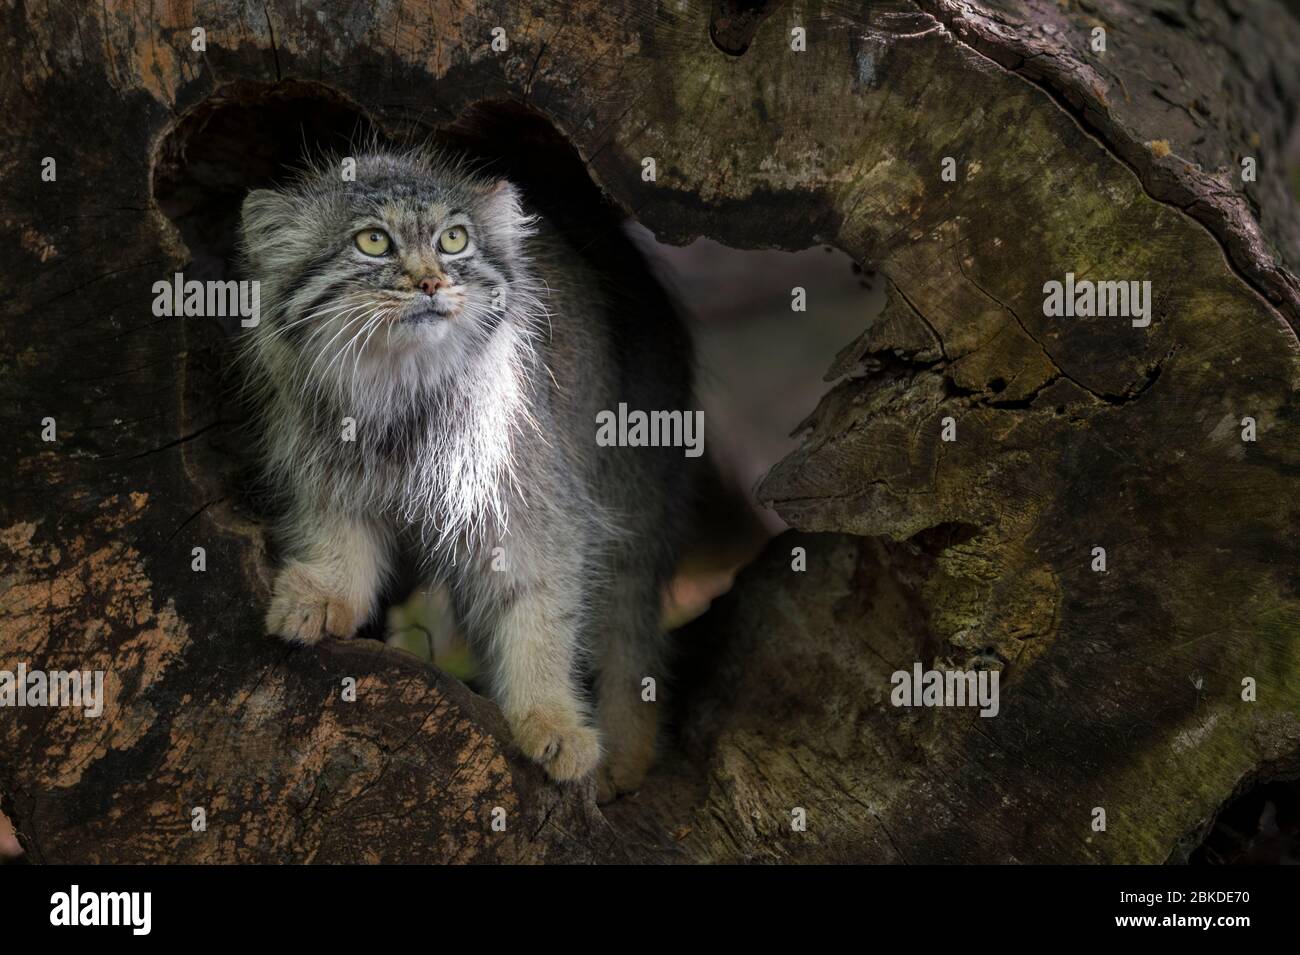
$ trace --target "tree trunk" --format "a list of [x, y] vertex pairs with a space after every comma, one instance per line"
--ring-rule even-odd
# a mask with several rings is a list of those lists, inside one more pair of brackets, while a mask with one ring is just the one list
[[[505, 3], [348, 5], [325, 17], [291, 2], [14, 6], [6, 13], [10, 65], [0, 82], [10, 133], [5, 153], [3, 395], [11, 452], [0, 508], [0, 668], [105, 670], [106, 708], [98, 720], [69, 709], [14, 708], [0, 716], [0, 804], [33, 861], [1162, 861], [1183, 859], [1227, 798], [1251, 782], [1300, 773], [1300, 282], [1300, 222], [1283, 169], [1300, 87], [1300, 28], [1280, 6], [1115, 0], [1096, 2], [645, 3], [572, 0], [545, 8]], [[497, 146], [528, 161], [527, 141], [510, 141], [512, 117], [540, 117], [570, 145], [610, 200], [670, 243], [704, 234], [741, 248], [836, 245], [886, 276], [889, 304], [829, 372], [842, 379], [809, 417], [803, 448], [773, 470], [759, 492], [798, 532], [777, 539], [717, 607], [683, 634], [673, 733], [660, 766], [639, 795], [601, 811], [587, 786], [558, 787], [514, 751], [497, 709], [449, 676], [370, 640], [293, 651], [261, 635], [269, 574], [263, 533], [240, 496], [241, 434], [224, 395], [225, 334], [209, 320], [154, 317], [152, 283], [204, 265], [189, 245], [204, 223], [172, 227], [154, 192], [173, 159], [162, 143], [182, 122], [223, 101], [296, 94], [313, 83], [384, 131], [456, 134], [466, 113], [495, 102]], [[1000, 712], [890, 706], [891, 674], [917, 665], [999, 672]], [[1043, 284], [1065, 278], [1151, 281], [1152, 319], [1046, 317]], [[41, 180], [43, 157], [57, 161], [57, 181]], [[1254, 159], [1259, 181], [1243, 182], [1243, 159]]]

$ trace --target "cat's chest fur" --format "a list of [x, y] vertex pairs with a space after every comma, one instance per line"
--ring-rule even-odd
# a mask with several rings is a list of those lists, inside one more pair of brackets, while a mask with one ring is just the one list
[[411, 527], [445, 542], [498, 535], [507, 525], [512, 508], [517, 511], [522, 495], [521, 445], [539, 435], [530, 407], [531, 394], [517, 353], [521, 345], [503, 328], [477, 359], [431, 387], [405, 391], [378, 387], [357, 404], [355, 441], [343, 441], [317, 432], [317, 454], [322, 456], [337, 498], [346, 508], [376, 509], [400, 527]]

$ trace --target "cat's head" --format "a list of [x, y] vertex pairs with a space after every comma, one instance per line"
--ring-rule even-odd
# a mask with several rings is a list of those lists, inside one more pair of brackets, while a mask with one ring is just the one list
[[507, 181], [478, 176], [456, 161], [427, 150], [398, 152], [373, 151], [352, 157], [321, 160], [284, 188], [252, 191], [242, 204], [240, 234], [245, 270], [262, 284], [263, 324], [257, 334], [291, 350], [316, 374], [396, 373], [407, 363], [426, 378], [430, 369], [457, 363], [487, 344], [503, 321], [527, 322], [539, 305], [531, 290], [524, 248], [535, 221], [523, 211], [517, 189]]

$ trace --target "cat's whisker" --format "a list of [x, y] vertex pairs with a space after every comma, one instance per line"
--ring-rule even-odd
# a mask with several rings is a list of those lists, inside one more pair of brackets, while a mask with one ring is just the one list
[[371, 338], [380, 327], [385, 324], [384, 319], [391, 311], [391, 309], [381, 309], [377, 312], [373, 321], [373, 325], [368, 333], [357, 349], [353, 364], [352, 379], [354, 385], [356, 381], [358, 366], [364, 352]]
[[[346, 356], [353, 346], [360, 342], [356, 350], [350, 383], [355, 391], [358, 365], [366, 346], [373, 335], [384, 322], [385, 317], [395, 310], [395, 306], [379, 306], [372, 311], [363, 325], [340, 351], [341, 356]], [[340, 369], [343, 367], [340, 361]], [[363, 334], [365, 338], [361, 341]]]
[[341, 371], [352, 347], [370, 326], [374, 319], [375, 312], [373, 311], [365, 316], [359, 327], [342, 346], [338, 348], [324, 370], [323, 377], [328, 377], [337, 363]]
[[[332, 318], [340, 318], [352, 311], [365, 308], [368, 303], [364, 301], [354, 302], [347, 301], [330, 305], [299, 317], [293, 321], [270, 330], [269, 337], [284, 336], [291, 330], [308, 322], [318, 319], [324, 319], [328, 316]], [[339, 313], [334, 315], [330, 313]]]
[[[320, 351], [308, 370], [307, 377], [311, 377], [320, 361], [325, 357], [330, 354], [330, 346], [349, 328], [359, 321], [363, 321], [367, 316], [363, 314], [355, 317], [351, 318], [340, 327]], [[325, 372], [328, 373], [329, 367], [333, 360], [326, 367]]]

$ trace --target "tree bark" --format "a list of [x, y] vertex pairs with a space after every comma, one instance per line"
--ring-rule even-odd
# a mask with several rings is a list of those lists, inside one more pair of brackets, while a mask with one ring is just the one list
[[[1167, 3], [1154, 0], [713, 4], [570, 0], [543, 8], [504, 3], [343, 5], [323, 17], [295, 3], [215, 1], [196, 8], [138, 3], [9, 8], [1, 93], [11, 129], [5, 153], [3, 399], [11, 451], [0, 509], [0, 668], [105, 670], [108, 702], [99, 720], [62, 708], [0, 712], [0, 803], [33, 861], [1179, 861], [1240, 786], [1300, 772], [1300, 343], [1300, 219], [1284, 178], [1300, 83], [1300, 27], [1279, 5]], [[716, 609], [683, 634], [673, 733], [661, 765], [638, 796], [601, 811], [587, 786], [557, 787], [514, 751], [497, 709], [436, 669], [368, 640], [293, 651], [261, 636], [269, 570], [263, 533], [240, 498], [238, 422], [223, 416], [223, 332], [209, 321], [153, 317], [151, 286], [195, 259], [154, 198], [160, 143], [185, 116], [218, 98], [285, 88], [319, 83], [385, 131], [449, 131], [476, 104], [507, 101], [546, 119], [576, 150], [594, 183], [665, 242], [707, 235], [737, 247], [838, 246], [886, 276], [889, 305], [827, 374], [840, 381], [809, 417], [803, 447], [771, 472], [759, 494], [800, 532], [779, 538]], [[999, 671], [1000, 714], [890, 706], [891, 674], [917, 664]], [[1071, 273], [1097, 279], [1150, 279], [1152, 324], [1044, 317], [1043, 284]], [[57, 181], [41, 181], [43, 157], [57, 160]], [[1258, 182], [1241, 181], [1246, 157], [1257, 160]], [[1257, 441], [1242, 441], [1242, 418], [1257, 421]], [[1094, 547], [1106, 549], [1107, 572], [1092, 571]], [[206, 548], [207, 571], [190, 569], [196, 546]], [[806, 29], [806, 52], [790, 49], [794, 28]], [[793, 548], [806, 548], [807, 570], [792, 570]], [[191, 49], [193, 28], [206, 30], [206, 52]]]

